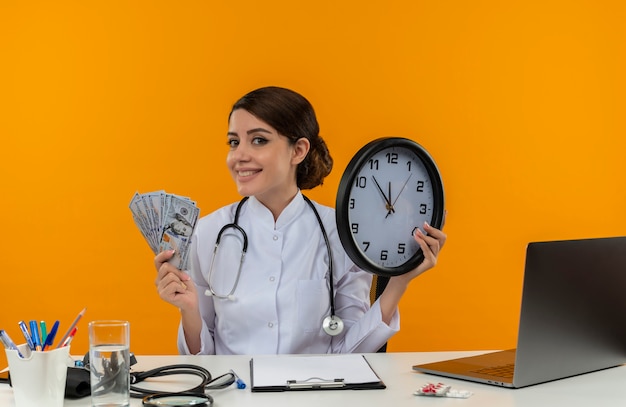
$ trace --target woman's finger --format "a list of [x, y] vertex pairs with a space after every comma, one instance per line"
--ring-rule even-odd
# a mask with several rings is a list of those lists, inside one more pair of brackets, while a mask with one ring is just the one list
[[424, 237], [427, 239], [434, 239], [438, 241], [438, 244], [439, 248], [443, 247], [447, 238], [447, 236], [444, 232], [437, 228], [433, 227], [426, 223], [424, 226], [425, 231], [429, 234]]
[[161, 268], [162, 264], [167, 262], [174, 255], [175, 251], [176, 250], [168, 250], [161, 252], [155, 256], [154, 261], [155, 266], [158, 271]]

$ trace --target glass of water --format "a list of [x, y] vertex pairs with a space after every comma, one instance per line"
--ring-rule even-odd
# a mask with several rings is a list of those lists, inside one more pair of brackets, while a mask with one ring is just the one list
[[89, 322], [89, 354], [91, 397], [91, 405], [95, 407], [121, 407], [130, 405], [130, 329], [128, 321], [112, 320], [101, 320]]

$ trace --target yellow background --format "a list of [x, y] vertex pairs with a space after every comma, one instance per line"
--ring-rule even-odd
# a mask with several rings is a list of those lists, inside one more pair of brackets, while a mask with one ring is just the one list
[[134, 192], [166, 191], [194, 198], [204, 215], [239, 198], [225, 167], [227, 118], [231, 104], [245, 92], [264, 85], [286, 86], [304, 94], [316, 108], [323, 135], [335, 159], [335, 169], [324, 185], [307, 195], [332, 207], [340, 177], [353, 154], [368, 141], [383, 136], [404, 136], [418, 141], [434, 156], [445, 182], [448, 216], [445, 230], [450, 237], [437, 267], [413, 282], [401, 303], [402, 331], [390, 341], [389, 351], [415, 351], [507, 348], [515, 344], [525, 248], [528, 241], [622, 235], [626, 232], [626, 191], [624, 187], [626, 139], [626, 7], [623, 1], [542, 0], [510, 1], [268, 1], [33, 1], [1, 0], [0, 5], [0, 93], [2, 260], [0, 327], [21, 343], [17, 320], [60, 320], [63, 333], [83, 306], [88, 308], [71, 349], [74, 354], [87, 352], [87, 321], [97, 319], [128, 319], [131, 323], [132, 350], [139, 354], [174, 354], [178, 311], [158, 298], [154, 285], [153, 255], [132, 221], [128, 204]]

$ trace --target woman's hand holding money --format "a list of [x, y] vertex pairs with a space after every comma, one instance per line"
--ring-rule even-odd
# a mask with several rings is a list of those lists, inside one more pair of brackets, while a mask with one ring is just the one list
[[157, 276], [155, 283], [159, 295], [163, 300], [176, 306], [182, 311], [193, 310], [198, 310], [198, 305], [197, 294], [195, 285], [187, 274], [167, 262], [174, 254], [174, 250], [168, 250], [160, 253], [156, 256], [154, 260], [157, 271]]
[[202, 321], [199, 309], [197, 291], [195, 284], [187, 274], [167, 262], [174, 254], [174, 250], [166, 250], [156, 255], [154, 260], [157, 271], [157, 278], [155, 282], [159, 295], [163, 300], [172, 304], [179, 308], [181, 315], [181, 320], [185, 336], [186, 343], [191, 353], [194, 354], [199, 352], [201, 347], [200, 334], [202, 327]]

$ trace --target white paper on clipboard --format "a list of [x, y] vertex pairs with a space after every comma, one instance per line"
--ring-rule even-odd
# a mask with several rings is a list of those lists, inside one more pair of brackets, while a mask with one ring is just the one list
[[290, 382], [324, 381], [328, 382], [340, 380], [348, 386], [382, 382], [373, 370], [363, 355], [357, 354], [342, 354], [340, 355], [325, 355], [317, 356], [289, 355], [255, 356], [251, 362], [251, 375], [254, 388], [275, 388], [284, 387]]

